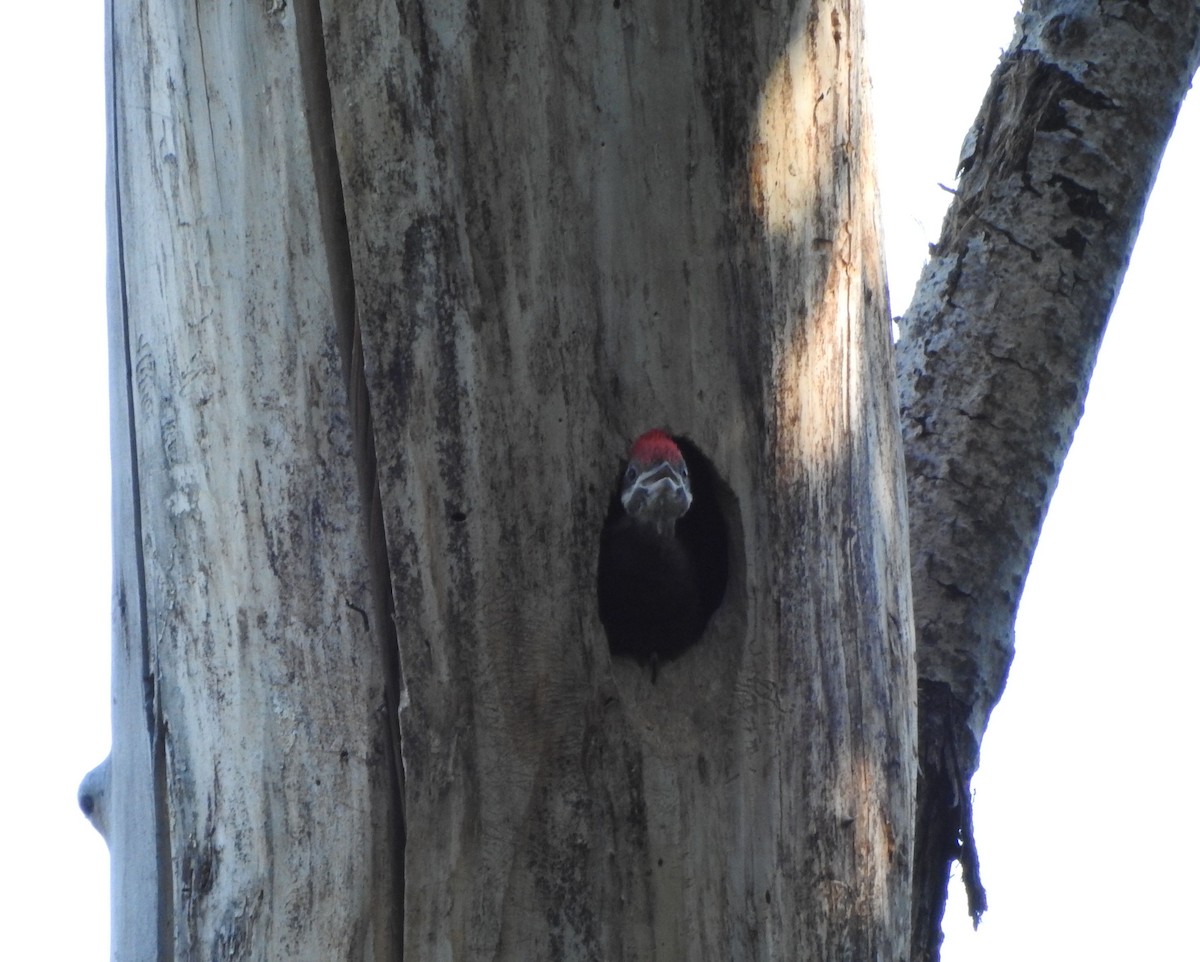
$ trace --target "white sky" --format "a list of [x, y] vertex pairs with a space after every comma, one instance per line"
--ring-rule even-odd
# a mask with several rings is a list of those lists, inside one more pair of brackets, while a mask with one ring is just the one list
[[[1200, 312], [1194, 292], [1200, 116], [1193, 96], [1167, 154], [1088, 398], [1088, 408], [1058, 489], [1022, 603], [1016, 664], [984, 744], [983, 766], [975, 781], [977, 830], [991, 910], [973, 934], [956, 885], [946, 928], [945, 962], [1062, 958], [1195, 958], [1194, 924], [1200, 844], [1189, 819], [1195, 810], [1198, 726], [1193, 702], [1200, 636], [1189, 602], [1199, 577], [1193, 377], [1200, 346]], [[65, 0], [57, 4], [11, 4], [0, 44], [0, 114], [10, 132], [0, 156], [5, 251], [1, 260], [7, 344], [0, 381], [5, 469], [0, 475], [0, 520], [5, 542], [0, 597], [6, 616], [0, 673], [0, 728], [6, 775], [0, 808], [6, 838], [0, 882], [0, 921], [8, 958], [108, 959], [108, 853], [74, 805], [79, 777], [107, 754], [109, 739], [109, 550], [107, 372], [104, 280], [103, 17], [98, 0]], [[968, 19], [960, 2], [925, 0], [900, 4], [878, 1], [870, 10], [872, 64], [893, 313], [904, 310], [930, 241], [936, 239], [959, 152], [997, 58], [1010, 40], [1017, 0], [975, 0]]]

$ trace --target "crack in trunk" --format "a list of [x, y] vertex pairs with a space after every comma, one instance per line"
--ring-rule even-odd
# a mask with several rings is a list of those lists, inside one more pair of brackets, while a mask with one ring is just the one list
[[297, 0], [294, 4], [301, 78], [321, 221], [321, 229], [328, 261], [330, 293], [351, 418], [352, 441], [362, 507], [372, 602], [370, 617], [363, 613], [381, 648], [386, 671], [385, 694], [386, 728], [392, 762], [390, 768], [394, 841], [392, 869], [397, 888], [398, 932], [396, 958], [403, 959], [404, 854], [406, 833], [404, 775], [398, 712], [402, 688], [395, 622], [390, 558], [383, 516], [375, 438], [356, 301], [353, 264], [336, 141], [320, 0]]

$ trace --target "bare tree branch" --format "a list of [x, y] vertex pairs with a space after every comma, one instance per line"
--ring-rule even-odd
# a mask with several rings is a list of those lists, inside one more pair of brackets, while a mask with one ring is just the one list
[[970, 777], [977, 766], [979, 742], [1013, 657], [1015, 614], [1038, 534], [1078, 420], [1102, 335], [1121, 282], [1161, 157], [1200, 56], [1200, 6], [1191, 0], [1156, 3], [1058, 2], [1027, 2], [964, 148], [957, 191], [903, 324], [897, 359], [908, 471], [915, 615], [919, 638], [921, 780], [918, 791], [913, 959], [937, 958], [950, 860], [962, 860], [972, 916], [977, 920], [986, 905], [971, 834]]

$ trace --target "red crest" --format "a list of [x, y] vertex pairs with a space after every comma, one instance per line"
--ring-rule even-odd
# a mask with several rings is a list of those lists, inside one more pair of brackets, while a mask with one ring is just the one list
[[676, 465], [682, 462], [683, 458], [680, 449], [668, 434], [660, 429], [653, 429], [643, 434], [635, 440], [630, 450], [629, 460], [643, 464], [665, 461]]

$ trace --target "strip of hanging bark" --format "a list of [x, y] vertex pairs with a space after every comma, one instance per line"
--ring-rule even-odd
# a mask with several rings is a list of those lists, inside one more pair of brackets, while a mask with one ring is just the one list
[[916, 815], [916, 837], [913, 921], [916, 943], [928, 947], [927, 954], [913, 957], [915, 962], [936, 958], [942, 940], [941, 923], [947, 898], [952, 861], [960, 861], [970, 914], [976, 926], [987, 906], [973, 831], [973, 814], [969, 780], [978, 762], [969, 745], [961, 744], [966, 710], [945, 684], [923, 680], [918, 690], [920, 772]]

